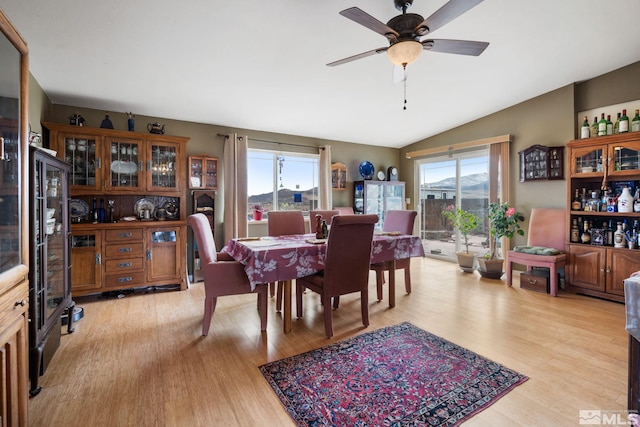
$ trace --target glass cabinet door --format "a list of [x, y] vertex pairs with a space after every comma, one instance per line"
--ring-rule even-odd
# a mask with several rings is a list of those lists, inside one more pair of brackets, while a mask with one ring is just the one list
[[107, 184], [107, 188], [112, 189], [127, 189], [138, 190], [143, 188], [142, 179], [142, 169], [144, 153], [139, 140], [132, 140], [108, 138], [105, 144], [109, 149], [107, 169], [109, 174], [109, 178]]
[[178, 154], [178, 145], [171, 143], [152, 142], [148, 145], [147, 158], [147, 190], [152, 191], [176, 191], [179, 187], [179, 178], [176, 173], [176, 162]]
[[63, 232], [63, 222], [65, 218], [66, 201], [63, 195], [62, 187], [65, 177], [62, 170], [47, 163], [46, 168], [46, 208], [44, 217], [46, 221], [44, 232], [47, 240], [46, 249], [46, 267], [45, 290], [46, 300], [43, 305], [45, 309], [44, 319], [48, 319], [65, 299], [65, 276], [67, 272], [65, 255], [66, 243], [66, 237]]
[[99, 155], [99, 151], [95, 137], [90, 137], [74, 135], [69, 135], [64, 137], [64, 147], [61, 147], [63, 151], [65, 161], [72, 165], [70, 176], [70, 184], [72, 189], [85, 189], [91, 187], [96, 189], [100, 188], [100, 172], [101, 160]]
[[608, 173], [611, 175], [627, 175], [630, 173], [636, 174], [640, 168], [640, 142], [622, 142], [624, 143], [612, 144], [609, 145], [609, 152]]
[[606, 154], [605, 147], [586, 147], [584, 148], [578, 148], [573, 151], [571, 162], [571, 173], [589, 176], [588, 174], [599, 175], [601, 176], [603, 172], [603, 156]]

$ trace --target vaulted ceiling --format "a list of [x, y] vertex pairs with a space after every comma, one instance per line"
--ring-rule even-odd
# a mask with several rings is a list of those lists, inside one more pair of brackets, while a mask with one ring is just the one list
[[[394, 83], [392, 64], [384, 53], [334, 67], [325, 64], [389, 44], [384, 37], [338, 14], [355, 5], [384, 23], [400, 13], [390, 0], [367, 1], [251, 0], [238, 1], [200, 0], [181, 2], [166, 0], [115, 0], [111, 1], [47, 0], [0, 0], [1, 7], [29, 44], [31, 72], [53, 103], [118, 112], [132, 111], [137, 114], [333, 140], [392, 147], [401, 147], [574, 82], [586, 80], [640, 60], [640, 0], [540, 0], [534, 1], [486, 0], [432, 33], [429, 38], [487, 41], [491, 45], [478, 57], [423, 51], [417, 61], [407, 67], [405, 111], [403, 83]], [[447, 0], [416, 0], [408, 11], [427, 17], [444, 5]]]

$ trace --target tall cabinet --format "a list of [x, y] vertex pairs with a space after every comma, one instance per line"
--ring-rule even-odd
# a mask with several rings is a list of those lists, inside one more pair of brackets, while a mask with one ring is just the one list
[[[568, 258], [566, 275], [568, 290], [588, 295], [624, 302], [624, 280], [637, 270], [640, 263], [640, 249], [636, 246], [632, 249], [628, 248], [626, 240], [624, 248], [616, 248], [607, 242], [607, 233], [617, 229], [617, 225], [626, 223], [630, 229], [635, 221], [640, 221], [640, 212], [608, 212], [602, 202], [602, 190], [608, 188], [618, 195], [625, 186], [631, 188], [632, 195], [640, 185], [640, 132], [616, 135], [571, 141], [567, 144], [568, 150], [570, 181], [568, 186], [567, 205], [571, 208], [567, 217], [567, 235], [570, 240], [567, 245]], [[576, 238], [575, 226], [581, 235], [585, 233], [585, 221], [588, 229], [588, 239]], [[583, 192], [586, 194], [586, 203], [581, 201]], [[592, 191], [596, 192], [596, 198], [591, 197]], [[575, 232], [572, 237], [572, 226]]]
[[[68, 182], [70, 166], [66, 163], [35, 147], [30, 147], [30, 167], [31, 171], [30, 192], [31, 207], [30, 212], [30, 265], [29, 278], [30, 312], [29, 334], [30, 355], [29, 360], [31, 385], [29, 394], [34, 395], [40, 392], [39, 379], [60, 343], [60, 319], [64, 310], [73, 307], [70, 290], [69, 217], [68, 218], [69, 195]], [[73, 316], [69, 316], [68, 331], [73, 332]]]
[[0, 69], [0, 79], [2, 86], [0, 101], [1, 116], [0, 121], [0, 207], [0, 418], [2, 426], [28, 426], [28, 319], [29, 299], [28, 292], [29, 240], [27, 212], [29, 208], [28, 186], [29, 178], [27, 140], [28, 83], [29, 77], [28, 54], [27, 45], [0, 9], [0, 55], [2, 62]]
[[364, 181], [354, 181], [354, 198], [353, 205], [355, 214], [377, 214], [380, 220], [376, 225], [376, 229], [381, 229], [384, 222], [384, 215], [387, 210], [400, 210], [404, 209], [405, 192], [405, 183], [397, 181], [382, 181], [364, 180]]
[[186, 144], [189, 138], [183, 137], [74, 126], [54, 123], [42, 123], [48, 134], [50, 148], [56, 150], [59, 157], [71, 165], [70, 175], [71, 261], [71, 292], [76, 296], [143, 287], [172, 286], [181, 289], [187, 289], [186, 258]]

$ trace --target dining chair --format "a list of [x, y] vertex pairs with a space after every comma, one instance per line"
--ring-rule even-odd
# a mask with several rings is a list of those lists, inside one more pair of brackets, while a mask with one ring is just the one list
[[[268, 236], [278, 236], [298, 234], [305, 234], [305, 226], [304, 217], [302, 211], [292, 210], [286, 210], [282, 211], [273, 211], [269, 212], [267, 217], [268, 227]], [[282, 308], [283, 288], [283, 282], [277, 282], [276, 310], [280, 312]], [[276, 283], [270, 283], [269, 288], [270, 296], [273, 297], [276, 293]]]
[[[412, 235], [417, 212], [412, 210], [389, 210], [385, 212], [384, 221], [382, 229], [383, 232], [400, 232], [401, 234]], [[376, 284], [378, 301], [381, 301], [383, 297], [382, 287], [384, 282], [384, 272], [389, 271], [389, 267], [387, 263], [381, 263], [377, 264], [371, 264], [371, 270], [376, 271]], [[411, 294], [410, 263], [410, 258], [395, 260], [395, 270], [404, 269], [405, 290], [407, 294]]]
[[362, 322], [364, 326], [369, 326], [368, 307], [368, 278], [374, 227], [378, 220], [378, 215], [341, 215], [334, 217], [327, 242], [324, 271], [311, 275], [296, 279], [296, 303], [297, 317], [301, 319], [303, 309], [302, 302], [303, 292], [305, 288], [320, 294], [323, 302], [325, 331], [328, 338], [333, 337], [332, 314], [332, 306], [331, 301], [333, 297], [333, 308], [337, 308], [339, 303], [339, 296], [359, 291], [361, 295], [361, 308]]
[[252, 292], [250, 283], [242, 264], [234, 260], [228, 254], [217, 252], [209, 222], [205, 214], [197, 213], [187, 217], [187, 224], [192, 228], [198, 247], [198, 251], [201, 261], [201, 266], [203, 273], [205, 292], [204, 315], [202, 330], [202, 335], [206, 336], [209, 332], [211, 321], [216, 305], [218, 297], [222, 296], [254, 293], [258, 294], [258, 307], [262, 332], [266, 330], [267, 322], [267, 285], [257, 285]]
[[512, 276], [513, 264], [525, 265], [529, 271], [534, 267], [542, 267], [549, 268], [550, 273], [549, 282], [549, 288], [551, 296], [557, 296], [558, 288], [558, 270], [565, 267], [566, 261], [565, 246], [566, 228], [566, 210], [554, 208], [532, 208], [529, 220], [527, 240], [527, 246], [518, 246], [507, 252], [506, 266], [507, 274], [507, 285], [512, 287]]
[[322, 219], [326, 221], [327, 225], [331, 225], [333, 217], [341, 213], [337, 210], [310, 210], [309, 215], [310, 233], [315, 232], [316, 224], [316, 215], [321, 215]]

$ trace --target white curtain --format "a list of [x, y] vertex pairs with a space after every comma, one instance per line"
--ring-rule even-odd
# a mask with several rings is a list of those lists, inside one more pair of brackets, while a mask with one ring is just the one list
[[247, 190], [247, 158], [248, 140], [247, 136], [239, 136], [235, 134], [225, 136], [224, 152], [223, 155], [224, 177], [224, 241], [226, 242], [233, 238], [240, 237], [246, 237], [248, 233], [247, 206], [248, 201]]
[[319, 210], [332, 210], [332, 191], [331, 168], [331, 145], [326, 145], [320, 148], [319, 153], [320, 153], [319, 168]]

